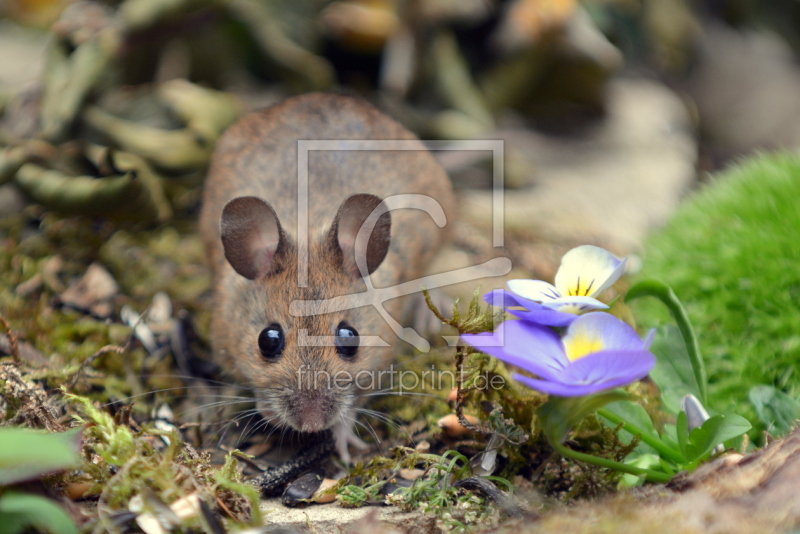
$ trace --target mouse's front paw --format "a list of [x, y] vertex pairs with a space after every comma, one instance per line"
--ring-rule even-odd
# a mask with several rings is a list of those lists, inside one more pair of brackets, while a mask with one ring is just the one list
[[360, 450], [368, 449], [368, 444], [355, 435], [352, 424], [343, 424], [339, 423], [332, 428], [335, 441], [335, 445], [336, 451], [341, 460], [347, 464], [351, 464], [351, 456], [349, 452], [348, 446], [352, 446]]

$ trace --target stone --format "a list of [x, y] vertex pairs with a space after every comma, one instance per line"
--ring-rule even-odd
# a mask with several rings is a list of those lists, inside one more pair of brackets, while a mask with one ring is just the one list
[[[697, 143], [688, 111], [679, 97], [661, 84], [652, 81], [617, 79], [608, 84], [608, 116], [581, 136], [557, 137], [531, 132], [498, 132], [507, 139], [506, 146], [519, 148], [522, 144], [534, 165], [531, 187], [505, 192], [506, 241], [516, 236], [568, 243], [581, 241], [604, 244], [618, 253], [625, 254], [638, 250], [648, 231], [664, 223], [677, 206], [683, 195], [696, 178]], [[468, 190], [461, 193], [461, 215], [478, 228], [489, 229], [491, 218], [491, 191]]]
[[696, 62], [685, 88], [696, 103], [705, 138], [713, 155], [721, 160], [762, 149], [797, 149], [800, 145], [800, 100], [796, 97], [800, 91], [800, 72], [795, 54], [789, 44], [777, 34], [765, 29], [735, 29], [718, 24], [710, 24], [704, 31]]
[[[297, 528], [304, 532], [307, 526], [312, 524], [316, 534], [340, 534], [353, 524], [362, 526], [365, 522], [371, 525], [381, 525], [382, 530], [370, 529], [369, 532], [375, 534], [379, 532], [399, 532], [424, 534], [441, 532], [436, 526], [436, 517], [431, 514], [424, 514], [420, 512], [403, 512], [395, 507], [380, 507], [343, 508], [337, 503], [321, 505], [313, 505], [301, 509], [284, 507], [279, 497], [261, 501], [261, 509], [264, 516], [265, 525], [278, 525]], [[376, 515], [365, 519], [371, 513]]]

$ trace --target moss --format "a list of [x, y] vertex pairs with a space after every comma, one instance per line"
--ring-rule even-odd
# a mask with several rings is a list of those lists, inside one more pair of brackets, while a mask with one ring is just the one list
[[[176, 221], [174, 225], [151, 228], [119, 228], [97, 219], [82, 217], [61, 218], [32, 206], [20, 215], [0, 220], [0, 311], [20, 339], [29, 342], [50, 360], [50, 366], [37, 374], [52, 387], [67, 383], [85, 360], [107, 345], [126, 346], [131, 335], [131, 328], [118, 322], [103, 320], [57, 305], [54, 299], [74, 280], [83, 275], [90, 264], [96, 261], [105, 266], [120, 285], [120, 292], [113, 303], [115, 312], [126, 303], [141, 311], [147, 307], [156, 291], [167, 290], [178, 309], [185, 308], [194, 313], [194, 319], [201, 328], [207, 323], [208, 305], [203, 301], [210, 285], [210, 277], [205, 262], [202, 245], [194, 225]], [[75, 391], [104, 402], [128, 398], [143, 392], [180, 387], [171, 359], [148, 354], [140, 345], [134, 344], [123, 353], [107, 353], [92, 362], [93, 371], [75, 384]], [[31, 292], [23, 296], [16, 291], [19, 284], [41, 277], [42, 283]], [[147, 403], [142, 398], [136, 405], [136, 411], [148, 411]]]
[[[709, 373], [710, 407], [720, 411], [733, 408], [740, 413], [745, 412], [754, 423], [755, 415], [747, 400], [748, 391], [757, 384], [772, 384], [796, 398], [800, 393], [800, 373], [794, 371], [800, 359], [800, 335], [796, 326], [800, 323], [800, 242], [797, 235], [800, 224], [800, 158], [795, 155], [761, 155], [716, 176], [689, 199], [662, 230], [652, 235], [647, 242], [641, 278], [658, 278], [669, 284], [683, 302], [696, 330]], [[640, 322], [647, 326], [667, 322], [666, 314], [652, 303], [636, 303], [635, 308]]]
[[126, 294], [149, 302], [153, 295], [160, 291], [165, 291], [175, 300], [194, 311], [203, 307], [201, 297], [209, 290], [211, 283], [210, 272], [206, 264], [205, 252], [199, 235], [190, 228], [182, 235], [176, 228], [167, 226], [150, 231], [134, 233], [122, 230], [115, 233], [99, 252], [99, 257], [120, 284]]
[[[182, 442], [177, 430], [169, 432], [146, 428], [140, 432], [133, 432], [128, 426], [120, 424], [107, 413], [97, 408], [87, 398], [66, 394], [66, 400], [76, 406], [81, 415], [75, 416], [79, 423], [88, 424], [84, 430], [83, 471], [90, 475], [93, 484], [87, 493], [99, 496], [99, 516], [97, 520], [104, 528], [111, 528], [110, 511], [127, 510], [133, 496], [143, 496], [146, 502], [150, 492], [165, 503], [169, 504], [191, 493], [196, 493], [207, 502], [222, 504], [230, 523], [241, 525], [261, 525], [257, 492], [254, 487], [243, 484], [234, 454], [228, 454], [225, 465], [218, 469], [209, 465], [209, 457], [201, 455]], [[196, 518], [188, 522], [198, 523]]]

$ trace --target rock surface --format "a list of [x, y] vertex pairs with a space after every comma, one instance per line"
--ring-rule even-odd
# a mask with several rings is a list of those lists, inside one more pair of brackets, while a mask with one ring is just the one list
[[696, 103], [705, 138], [719, 159], [735, 157], [760, 149], [797, 149], [800, 145], [800, 100], [796, 97], [800, 91], [800, 71], [795, 53], [781, 36], [764, 29], [735, 30], [721, 25], [711, 25], [705, 29], [693, 75], [688, 81], [687, 90]]
[[[301, 532], [309, 532], [308, 525], [313, 524], [313, 532], [320, 534], [340, 534], [349, 524], [379, 526], [379, 530], [370, 529], [368, 534], [377, 534], [382, 531], [394, 531], [424, 534], [441, 532], [436, 526], [435, 516], [416, 512], [402, 512], [394, 507], [383, 507], [343, 508], [337, 503], [322, 505], [314, 505], [304, 508], [286, 508], [278, 498], [262, 500], [261, 509], [265, 516], [265, 525], [278, 525], [296, 529]], [[375, 517], [367, 517], [372, 513]]]

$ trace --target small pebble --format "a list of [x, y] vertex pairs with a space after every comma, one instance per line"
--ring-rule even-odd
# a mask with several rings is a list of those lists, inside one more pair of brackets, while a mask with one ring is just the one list
[[335, 501], [336, 497], [336, 493], [323, 494], [324, 491], [334, 486], [338, 481], [333, 479], [329, 479], [325, 478], [322, 482], [316, 492], [315, 491], [311, 498], [315, 502], [321, 504], [329, 503]]
[[148, 513], [141, 514], [136, 517], [136, 522], [145, 534], [168, 534], [168, 532], [154, 514], [148, 512]]
[[400, 469], [398, 472], [399, 476], [404, 479], [412, 481], [416, 479], [425, 474], [425, 471], [421, 469]]
[[458, 392], [458, 388], [453, 388], [449, 393], [447, 398], [446, 401], [450, 407], [454, 406], [457, 401]]
[[[438, 420], [437, 425], [443, 429], [445, 435], [451, 438], [463, 437], [471, 434], [473, 432], [460, 423], [457, 414], [450, 414]], [[479, 425], [479, 419], [469, 415], [464, 415], [468, 422], [474, 425]]]
[[67, 496], [72, 500], [77, 500], [83, 498], [92, 485], [87, 482], [71, 482], [67, 484], [66, 489]]
[[177, 500], [170, 505], [171, 510], [175, 513], [176, 516], [183, 520], [192, 517], [198, 516], [200, 513], [200, 505], [197, 493], [193, 493]]

